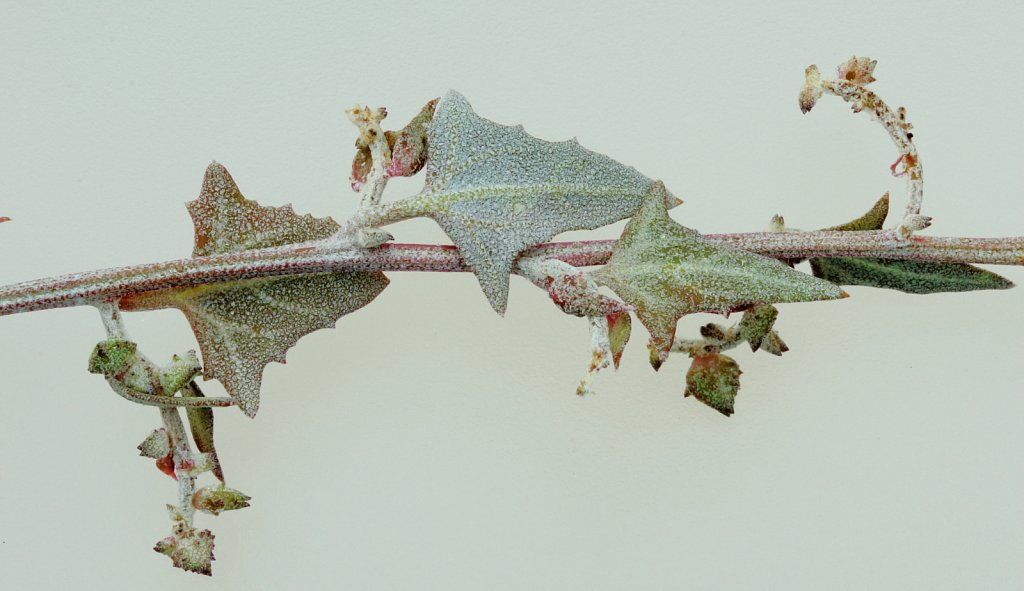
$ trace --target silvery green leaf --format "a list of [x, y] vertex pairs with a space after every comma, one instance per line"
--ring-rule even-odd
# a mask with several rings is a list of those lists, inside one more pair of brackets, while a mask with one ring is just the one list
[[[287, 350], [305, 335], [315, 330], [334, 326], [337, 319], [368, 304], [388, 285], [388, 279], [380, 272], [336, 272], [243, 280], [137, 293], [118, 302], [123, 310], [142, 310], [176, 307], [188, 317], [201, 348], [205, 378], [219, 380], [246, 415], [254, 416], [259, 407], [259, 393], [264, 367], [272, 361], [284, 363]], [[265, 207], [245, 198], [223, 166], [213, 162], [207, 170], [200, 197], [189, 204], [196, 232], [194, 257], [262, 248], [326, 238], [339, 228], [333, 220], [296, 215], [290, 207]]]
[[[463, 96], [451, 90], [441, 99], [427, 128], [429, 156], [426, 166], [426, 185], [419, 195], [393, 204], [391, 210], [397, 217], [428, 216], [436, 220], [460, 250], [468, 265], [472, 268], [493, 308], [501, 314], [506, 308], [509, 278], [514, 259], [521, 251], [565, 231], [596, 228], [633, 215], [652, 181], [632, 168], [581, 147], [576, 141], [548, 142], [530, 136], [520, 127], [503, 126], [477, 116]], [[667, 195], [673, 205], [678, 201]]]
[[592, 274], [598, 282], [611, 288], [622, 299], [636, 308], [637, 316], [651, 334], [650, 348], [652, 365], [656, 368], [666, 359], [673, 342], [677, 322], [683, 315], [699, 312], [726, 313], [753, 305], [841, 298], [847, 296], [838, 286], [794, 270], [776, 260], [705, 240], [698, 232], [681, 226], [669, 217], [665, 204], [665, 188], [657, 181], [651, 188], [642, 206], [627, 225], [607, 265]]

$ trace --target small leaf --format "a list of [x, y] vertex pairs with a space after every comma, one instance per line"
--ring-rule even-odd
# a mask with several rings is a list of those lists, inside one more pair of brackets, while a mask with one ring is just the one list
[[789, 348], [775, 330], [771, 330], [761, 342], [760, 350], [766, 351], [776, 356], [780, 356], [785, 352], [789, 351]]
[[719, 353], [713, 353], [709, 355], [694, 358], [686, 377], [686, 388], [684, 396], [693, 396], [703, 403], [727, 416], [733, 415], [734, 409], [734, 403], [739, 387], [739, 377], [742, 372], [734, 359]]
[[[198, 450], [203, 453], [210, 455], [213, 464], [212, 471], [217, 479], [224, 483], [224, 474], [216, 450], [214, 442], [214, 413], [211, 407], [187, 407], [186, 412], [192, 436]], [[185, 387], [185, 395], [195, 397], [205, 397], [196, 383], [192, 382]]]
[[90, 373], [101, 374], [107, 377], [115, 377], [125, 374], [136, 361], [137, 343], [120, 339], [109, 339], [97, 344], [90, 356], [87, 369]]
[[823, 229], [823, 231], [871, 231], [881, 229], [888, 215], [890, 198], [887, 191], [863, 216], [849, 222], [828, 228]]
[[658, 181], [651, 188], [643, 205], [627, 225], [607, 265], [593, 273], [594, 277], [635, 308], [638, 317], [652, 335], [649, 345], [652, 365], [657, 369], [666, 358], [673, 342], [677, 321], [684, 315], [699, 312], [727, 313], [756, 304], [808, 301], [846, 297], [845, 293], [835, 285], [796, 271], [775, 260], [730, 247], [711, 243], [695, 231], [681, 226], [669, 217], [666, 208], [664, 186]]
[[[568, 230], [593, 229], [633, 215], [652, 181], [640, 173], [605, 156], [582, 148], [575, 140], [551, 143], [530, 136], [520, 127], [503, 126], [477, 116], [464, 97], [452, 90], [440, 100], [428, 129], [429, 158], [426, 165], [426, 185], [419, 195], [393, 204], [392, 211], [398, 220], [405, 216], [426, 216], [434, 218], [459, 248], [468, 265], [472, 268], [493, 308], [502, 314], [506, 307], [510, 271], [517, 255], [527, 248]], [[678, 201], [666, 194], [673, 205]]]
[[[257, 412], [263, 368], [271, 361], [284, 363], [286, 351], [303, 336], [317, 329], [333, 327], [337, 319], [368, 304], [388, 285], [388, 279], [380, 272], [338, 272], [244, 280], [140, 293], [121, 299], [120, 307], [125, 310], [145, 310], [172, 307], [180, 309], [189, 320], [202, 350], [205, 378], [220, 380], [242, 410], [251, 417]], [[196, 230], [195, 257], [327, 238], [338, 228], [332, 220], [296, 215], [290, 207], [270, 208], [245, 199], [225, 169], [215, 162], [208, 168], [200, 198], [188, 205]]]
[[622, 313], [611, 314], [606, 317], [608, 322], [609, 340], [614, 368], [618, 369], [621, 357], [624, 349], [629, 339], [631, 331], [631, 318], [629, 313], [624, 312]]
[[[897, 290], [907, 293], [922, 294], [1012, 288], [1014, 284], [1000, 275], [969, 264], [875, 258], [843, 257], [817, 257], [809, 259], [812, 271], [815, 276], [840, 285], [854, 285]], [[833, 231], [869, 231], [881, 229], [887, 216], [889, 200], [887, 193], [863, 216], [854, 221], [827, 229]]]
[[749, 343], [751, 350], [756, 352], [761, 346], [762, 342], [769, 334], [778, 316], [778, 310], [772, 305], [756, 305], [745, 311], [738, 325], [740, 336]]

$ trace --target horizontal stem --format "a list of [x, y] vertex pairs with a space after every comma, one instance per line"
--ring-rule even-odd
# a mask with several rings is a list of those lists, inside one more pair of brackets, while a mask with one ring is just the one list
[[[128, 295], [161, 289], [191, 287], [218, 282], [324, 272], [363, 271], [470, 272], [455, 246], [436, 245], [388, 244], [369, 250], [340, 247], [329, 242], [316, 241], [279, 247], [102, 270], [31, 281], [0, 287], [0, 316], [23, 312], [115, 301]], [[775, 258], [792, 259], [812, 257], [867, 257], [946, 262], [1024, 265], [1024, 237], [998, 238], [913, 237], [907, 242], [899, 242], [891, 231], [867, 232], [771, 232], [704, 235], [709, 240]], [[524, 256], [558, 259], [578, 267], [601, 265], [608, 261], [616, 240], [542, 244], [527, 250]]]

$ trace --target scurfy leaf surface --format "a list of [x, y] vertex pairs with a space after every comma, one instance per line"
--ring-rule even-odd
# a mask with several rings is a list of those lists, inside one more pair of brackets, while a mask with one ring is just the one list
[[809, 301], [840, 298], [846, 295], [838, 286], [796, 271], [778, 261], [737, 249], [708, 242], [697, 232], [679, 225], [669, 217], [665, 206], [666, 188], [658, 181], [651, 188], [641, 208], [627, 225], [607, 265], [593, 273], [597, 280], [615, 291], [618, 296], [635, 307], [638, 317], [651, 334], [651, 363], [657, 369], [666, 358], [674, 339], [677, 321], [684, 315], [699, 312], [726, 313], [756, 304]]
[[[303, 336], [317, 329], [333, 327], [337, 319], [369, 303], [388, 285], [388, 279], [380, 272], [336, 272], [274, 278], [257, 279], [141, 293], [122, 300], [121, 305], [124, 310], [139, 310], [173, 307], [180, 309], [188, 318], [202, 350], [205, 378], [220, 380], [247, 416], [254, 416], [259, 407], [259, 393], [263, 369], [271, 361], [284, 363], [287, 350]], [[188, 205], [196, 228], [195, 257], [327, 238], [339, 227], [333, 220], [299, 216], [288, 207], [270, 208], [245, 199], [225, 169], [215, 162], [208, 168], [200, 197]]]
[[[441, 99], [427, 128], [429, 156], [426, 167], [426, 184], [420, 195], [394, 203], [392, 212], [401, 216], [427, 216], [435, 219], [453, 241], [477, 277], [492, 307], [501, 314], [506, 308], [509, 278], [515, 257], [525, 249], [565, 231], [596, 228], [631, 216], [636, 210], [652, 180], [629, 167], [580, 146], [575, 140], [551, 143], [529, 136], [521, 126], [503, 126], [477, 116], [463, 96], [452, 90]], [[665, 193], [673, 206], [678, 201]]]
[[[813, 276], [841, 285], [853, 285], [898, 290], [906, 293], [921, 294], [1012, 288], [1015, 284], [1000, 275], [969, 264], [875, 258], [833, 257], [809, 258]], [[889, 198], [887, 193], [866, 214], [855, 220], [829, 229], [835, 231], [868, 231], [881, 229], [888, 214]]]

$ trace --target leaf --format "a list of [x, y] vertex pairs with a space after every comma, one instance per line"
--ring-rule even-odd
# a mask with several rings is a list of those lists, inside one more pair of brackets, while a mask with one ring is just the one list
[[212, 563], [214, 559], [214, 535], [208, 530], [198, 531], [182, 523], [173, 534], [157, 542], [153, 549], [157, 552], [168, 556], [172, 561], [174, 567], [190, 572], [210, 576], [212, 572]]
[[865, 214], [858, 218], [849, 222], [828, 228], [823, 229], [822, 231], [869, 231], [881, 229], [888, 214], [889, 206], [889, 194], [885, 193]]
[[[875, 258], [843, 257], [816, 257], [809, 260], [814, 276], [842, 285], [854, 285], [897, 290], [907, 293], [922, 294], [1012, 288], [1014, 284], [1000, 275], [969, 264]], [[863, 216], [854, 221], [827, 229], [834, 231], [868, 231], [881, 229], [887, 216], [889, 200], [887, 193]]]
[[186, 204], [194, 225], [195, 235], [193, 257], [207, 256], [277, 246], [327, 238], [340, 228], [332, 218], [315, 218], [308, 214], [300, 216], [295, 213], [290, 205], [279, 207], [266, 207], [245, 198], [226, 169], [216, 161], [207, 168], [199, 198]]
[[[284, 363], [286, 351], [303, 336], [317, 329], [333, 327], [337, 319], [368, 304], [388, 285], [388, 279], [380, 272], [337, 272], [236, 281], [134, 294], [121, 300], [121, 308], [127, 310], [144, 310], [171, 307], [179, 308], [189, 320], [202, 350], [205, 378], [221, 380], [230, 395], [248, 416], [257, 413], [263, 368], [271, 361]], [[290, 207], [270, 208], [245, 199], [226, 170], [215, 162], [208, 168], [200, 197], [188, 205], [196, 228], [195, 257], [327, 238], [338, 228], [332, 220], [296, 215]]]
[[742, 372], [734, 359], [719, 353], [713, 353], [709, 355], [694, 358], [686, 376], [686, 389], [683, 397], [693, 396], [706, 405], [717, 410], [725, 416], [731, 416], [734, 412], [734, 403], [739, 387], [739, 377]]
[[194, 493], [191, 500], [192, 505], [196, 509], [216, 516], [225, 511], [236, 510], [249, 507], [251, 497], [235, 489], [227, 487], [223, 484], [201, 488]]
[[915, 294], [923, 294], [1011, 288], [1015, 285], [1000, 275], [968, 264], [870, 258], [816, 258], [809, 260], [814, 276], [842, 285], [854, 285], [890, 289]]
[[627, 225], [607, 265], [592, 274], [598, 281], [614, 290], [617, 295], [634, 306], [638, 317], [651, 334], [650, 347], [652, 365], [657, 369], [666, 358], [674, 339], [676, 323], [683, 315], [699, 312], [710, 312], [724, 314], [758, 304], [807, 301], [847, 297], [838, 286], [796, 271], [778, 261], [727, 246], [714, 244], [702, 238], [698, 232], [681, 226], [669, 217], [665, 205], [665, 188], [658, 181], [651, 188], [641, 208]]
[[[633, 215], [652, 181], [632, 168], [581, 147], [575, 140], [551, 143], [530, 136], [520, 127], [502, 126], [477, 116], [463, 96], [451, 90], [440, 100], [428, 128], [429, 157], [426, 166], [426, 185], [419, 195], [393, 204], [393, 213], [399, 216], [427, 216], [435, 219], [453, 241], [476, 275], [492, 307], [501, 314], [506, 309], [509, 278], [515, 257], [525, 249], [565, 231], [596, 228]], [[666, 194], [674, 206], [678, 201]]]
[[[186, 413], [192, 436], [198, 450], [210, 456], [212, 463], [212, 471], [214, 475], [222, 484], [225, 480], [222, 467], [214, 444], [214, 416], [213, 409], [209, 407], [186, 407]], [[203, 393], [195, 382], [191, 382], [185, 386], [184, 396], [204, 397]]]
[[606, 318], [608, 322], [609, 339], [610, 349], [612, 353], [612, 359], [615, 369], [618, 369], [622, 354], [630, 336], [631, 330], [631, 318], [628, 312], [609, 314]]
[[737, 327], [743, 340], [747, 341], [752, 351], [757, 352], [765, 338], [771, 333], [774, 323], [778, 316], [778, 310], [773, 305], [757, 305], [745, 310]]

